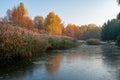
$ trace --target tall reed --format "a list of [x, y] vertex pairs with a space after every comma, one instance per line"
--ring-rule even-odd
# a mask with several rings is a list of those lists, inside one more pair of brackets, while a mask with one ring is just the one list
[[47, 40], [41, 38], [39, 33], [34, 32], [21, 28], [16, 26], [16, 27], [10, 25], [2, 24], [4, 25], [0, 25], [0, 59], [10, 59], [14, 57], [20, 57], [18, 56], [23, 57], [31, 56], [34, 54], [32, 53], [39, 52], [46, 50], [46, 49], [48, 45], [48, 44]]

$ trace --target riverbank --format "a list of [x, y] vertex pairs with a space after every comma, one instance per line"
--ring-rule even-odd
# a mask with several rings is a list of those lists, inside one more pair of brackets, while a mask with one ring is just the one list
[[[11, 64], [1, 65], [4, 63], [3, 61], [0, 65], [0, 80], [15, 80], [13, 79], [20, 80], [60, 80], [100, 80], [119, 80], [120, 56], [120, 49], [116, 48], [118, 47], [114, 45], [91, 45], [83, 44], [79, 46], [78, 47], [64, 50], [54, 50], [46, 52], [29, 60], [28, 59], [24, 60], [14, 60]], [[68, 73], [73, 72], [70, 74]]]
[[57, 36], [42, 34], [40, 34], [36, 32], [28, 30], [23, 28], [17, 27], [10, 25], [0, 25], [0, 53], [1, 51], [0, 56], [0, 60], [7, 60], [5, 59], [9, 60], [14, 58], [18, 58], [18, 59], [22, 57], [22, 58], [27, 57], [31, 57], [36, 53], [40, 53], [46, 51], [48, 49], [62, 49], [74, 47], [78, 45], [78, 42], [72, 38], [64, 36]]

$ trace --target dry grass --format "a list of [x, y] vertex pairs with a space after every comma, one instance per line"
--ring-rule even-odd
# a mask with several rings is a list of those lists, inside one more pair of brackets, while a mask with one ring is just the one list
[[38, 51], [44, 51], [47, 47], [48, 43], [45, 39], [41, 39], [40, 34], [39, 34], [35, 32], [30, 31], [19, 27], [15, 27], [10, 25], [0, 25], [0, 53], [1, 51], [0, 55], [0, 59], [10, 59], [10, 58], [22, 56], [23, 57], [32, 56], [33, 54], [34, 53]]
[[13, 26], [5, 24], [0, 24], [0, 59], [9, 59], [23, 57], [30, 57], [36, 53], [40, 53], [40, 52], [44, 51], [49, 48], [56, 49], [56, 48], [58, 49], [67, 48], [71, 47], [76, 46], [76, 41], [69, 37], [63, 36], [65, 37], [61, 36], [57, 36], [42, 34], [37, 33], [39, 32], [32, 31], [22, 28], [15, 26]]

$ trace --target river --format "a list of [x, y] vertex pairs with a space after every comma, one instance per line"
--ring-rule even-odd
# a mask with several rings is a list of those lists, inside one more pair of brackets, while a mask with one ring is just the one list
[[78, 47], [65, 50], [57, 50], [49, 51], [47, 52], [42, 55], [35, 57], [30, 61], [16, 62], [15, 64], [6, 66], [0, 66], [0, 80], [120, 80], [120, 49], [119, 49], [114, 45], [100, 45], [98, 46], [88, 45], [83, 44], [79, 46]]

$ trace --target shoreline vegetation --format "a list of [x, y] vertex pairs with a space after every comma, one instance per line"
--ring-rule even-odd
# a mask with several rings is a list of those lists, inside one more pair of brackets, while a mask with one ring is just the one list
[[[53, 12], [50, 12], [44, 19], [43, 17], [38, 15], [34, 17], [33, 21], [30, 17], [29, 18], [28, 12], [25, 8], [24, 5], [25, 4], [21, 2], [19, 5], [14, 7], [15, 8], [9, 9], [7, 10], [7, 14], [5, 17], [1, 18], [0, 19], [0, 60], [7, 60], [23, 58], [27, 57], [31, 57], [37, 53], [41, 53], [47, 50], [60, 49], [65, 49], [77, 46], [86, 41], [87, 44], [90, 45], [97, 45], [101, 44], [100, 40], [105, 41], [115, 41], [118, 46], [120, 45], [120, 40], [119, 33], [120, 29], [119, 24], [120, 26], [120, 20], [118, 19], [114, 19], [105, 23], [102, 27], [94, 24], [83, 25], [79, 26], [74, 24], [68, 24], [65, 26], [59, 16]], [[116, 41], [116, 35], [118, 37]], [[79, 41], [82, 40], [83, 40], [83, 42]]]
[[52, 35], [40, 34], [36, 32], [33, 32], [33, 31], [18, 27], [17, 27], [10, 25], [4, 25], [4, 24], [0, 26], [0, 53], [1, 51], [0, 56], [0, 60], [3, 60], [8, 59], [8, 60], [13, 58], [28, 57], [32, 57], [32, 55], [35, 55], [33, 54], [40, 52], [38, 53], [46, 51], [48, 49], [64, 49], [74, 47], [78, 45], [77, 39], [76, 41], [75, 39], [65, 36], [56, 36]]
[[[70, 48], [75, 47], [83, 43], [86, 43], [88, 45], [102, 45], [100, 40], [98, 39], [90, 39], [86, 40], [86, 42], [82, 40], [78, 40], [71, 37], [59, 35], [60, 36], [56, 35], [41, 34], [33, 30], [29, 30], [24, 28], [18, 27], [8, 24], [0, 24], [0, 53], [1, 51], [0, 56], [0, 61], [4, 60], [8, 60], [9, 62], [9, 60], [18, 59], [18, 60], [22, 58], [22, 59], [25, 58], [29, 58], [34, 56], [38, 54], [40, 54], [48, 50], [61, 49], [66, 49]], [[119, 38], [118, 36], [117, 41], [118, 39], [117, 44], [119, 44]]]
[[60, 49], [65, 49], [77, 46], [80, 42], [77, 41], [80, 40], [86, 40], [90, 38], [97, 38], [99, 39], [101, 35], [101, 27], [94, 24], [84, 25], [80, 26], [73, 24], [68, 24], [65, 26], [62, 22], [61, 18], [56, 14], [53, 11], [51, 12], [44, 18], [43, 17], [38, 15], [34, 17], [33, 21], [28, 14], [28, 12], [24, 5], [24, 3], [20, 2], [21, 3], [11, 9], [8, 9], [5, 16], [2, 18], [0, 18], [0, 60], [5, 60], [18, 59], [27, 57], [31, 57], [35, 55], [35, 53], [41, 53], [47, 50]]
[[89, 39], [85, 42], [89, 45], [100, 45], [101, 43], [102, 42], [98, 39]]

